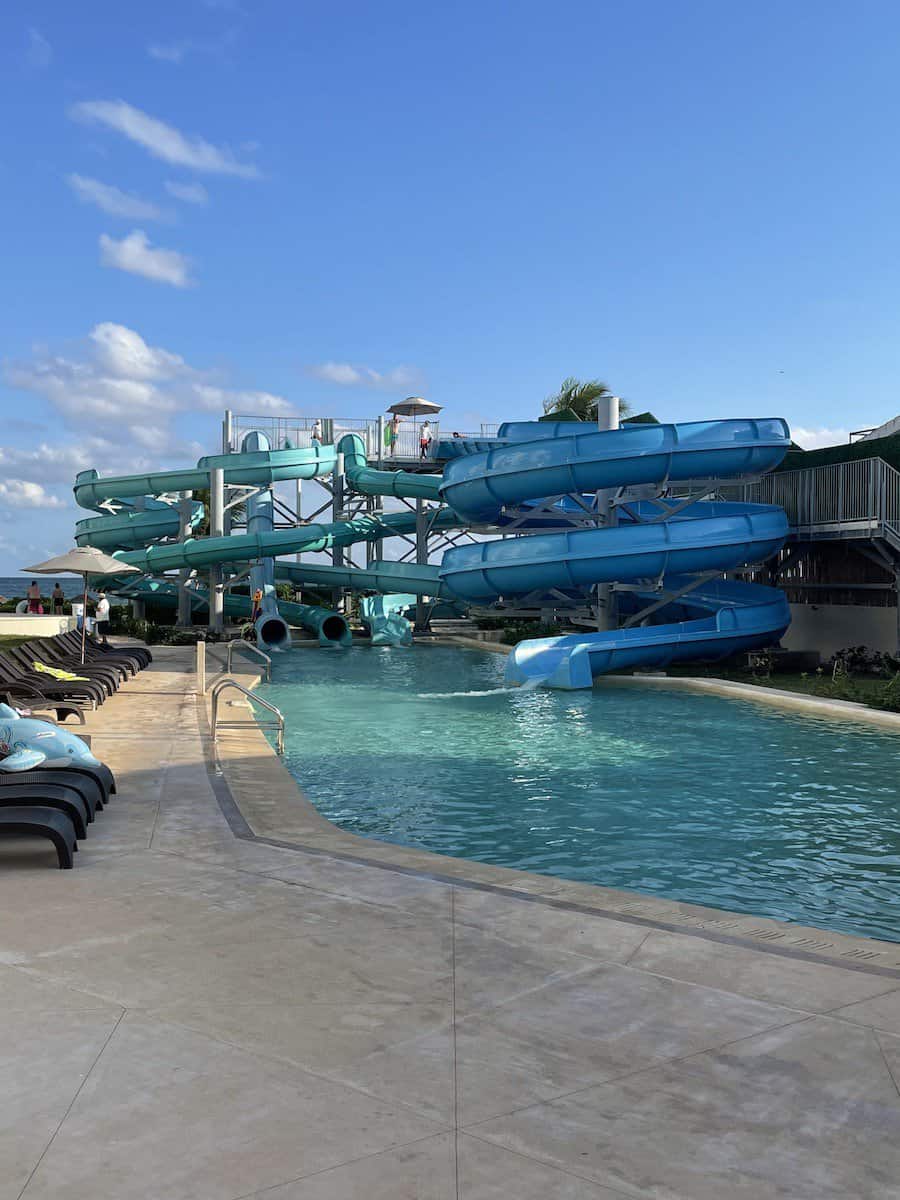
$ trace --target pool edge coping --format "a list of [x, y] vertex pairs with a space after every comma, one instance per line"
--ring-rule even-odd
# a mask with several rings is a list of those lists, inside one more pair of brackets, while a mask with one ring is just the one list
[[[225, 819], [236, 837], [282, 849], [323, 856], [451, 886], [487, 892], [577, 913], [702, 939], [762, 953], [900, 980], [900, 944], [871, 938], [673, 900], [444, 855], [358, 835], [341, 829], [321, 814], [286, 767], [250, 712], [239, 730], [232, 728], [214, 745], [210, 736], [208, 697], [198, 697], [198, 714], [210, 752], [206, 760], [210, 783]], [[241, 680], [252, 689], [262, 681], [258, 675]], [[240, 765], [252, 762], [252, 779], [243, 775]]]

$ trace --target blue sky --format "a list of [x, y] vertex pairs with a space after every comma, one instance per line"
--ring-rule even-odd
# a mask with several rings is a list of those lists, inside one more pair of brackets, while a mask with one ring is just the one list
[[778, 414], [814, 445], [897, 413], [900, 203], [896, 145], [900, 11], [894, 4], [557, 3], [305, 3], [274, 0], [194, 0], [146, 5], [36, 1], [0, 16], [0, 90], [8, 135], [0, 151], [0, 208], [3, 214], [0, 484], [0, 575], [71, 543], [73, 470], [92, 465], [104, 472], [173, 464], [216, 447], [222, 409], [370, 416], [415, 391], [444, 405], [448, 425], [532, 416], [565, 375], [600, 376], [636, 407], [669, 419]]

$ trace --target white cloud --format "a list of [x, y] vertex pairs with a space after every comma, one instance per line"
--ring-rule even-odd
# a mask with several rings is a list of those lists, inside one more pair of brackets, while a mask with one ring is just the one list
[[329, 361], [324, 363], [310, 366], [307, 371], [318, 379], [341, 386], [356, 386], [386, 390], [402, 390], [418, 387], [422, 381], [422, 374], [417, 368], [402, 365], [383, 371], [379, 371], [369, 366]]
[[44, 398], [71, 428], [89, 427], [92, 436], [74, 444], [54, 448], [42, 442], [35, 451], [0, 447], [0, 471], [22, 473], [40, 462], [70, 478], [78, 470], [119, 457], [113, 469], [122, 470], [122, 442], [129, 443], [128, 470], [142, 469], [134, 464], [134, 443], [153, 453], [191, 457], [195, 448], [173, 439], [169, 422], [180, 413], [221, 411], [227, 408], [262, 413], [287, 412], [290, 407], [285, 398], [266, 391], [234, 389], [223, 386], [209, 373], [189, 365], [181, 355], [147, 343], [136, 330], [108, 321], [94, 327], [83, 342], [80, 354], [56, 355], [40, 351], [31, 362], [7, 364], [5, 374], [8, 384]]
[[26, 508], [61, 508], [65, 505], [59, 498], [47, 492], [41, 484], [33, 481], [14, 478], [6, 478], [0, 481], [0, 508], [4, 507], [21, 509]]
[[152, 43], [147, 48], [148, 56], [163, 61], [178, 64], [182, 61], [190, 46], [188, 41], [166, 44]]
[[137, 196], [131, 195], [112, 185], [105, 184], [95, 179], [72, 173], [67, 178], [67, 182], [79, 199], [95, 205], [107, 214], [134, 220], [165, 220], [168, 215], [156, 205]]
[[261, 174], [254, 164], [239, 162], [227, 146], [215, 146], [198, 136], [186, 135], [179, 130], [121, 100], [79, 102], [71, 107], [70, 114], [74, 119], [91, 124], [99, 124], [122, 134], [162, 161], [204, 172], [232, 175], [247, 178], [257, 178]]
[[182, 357], [157, 347], [152, 347], [135, 331], [113, 322], [104, 322], [94, 327], [89, 335], [96, 363], [109, 374], [116, 378], [136, 380], [154, 380], [169, 379], [192, 372]]
[[179, 288], [192, 286], [189, 270], [189, 260], [178, 251], [151, 246], [145, 231], [135, 230], [119, 241], [105, 234], [100, 235], [101, 265], [145, 277], [155, 282], [166, 283]]
[[189, 388], [197, 401], [197, 407], [219, 412], [227, 408], [241, 408], [253, 414], [280, 413], [288, 411], [290, 406], [287, 400], [277, 395], [263, 391], [230, 390], [210, 385], [195, 383]]
[[797, 426], [791, 426], [791, 432], [792, 440], [803, 448], [809, 450], [841, 444], [847, 444], [850, 439], [850, 431], [846, 429], [836, 429], [822, 428], [808, 429]]
[[26, 52], [26, 60], [29, 66], [39, 69], [46, 69], [51, 63], [53, 56], [53, 51], [49, 42], [36, 27], [28, 27], [28, 44]]
[[200, 182], [192, 183], [166, 181], [164, 186], [170, 195], [184, 202], [197, 205], [204, 205], [208, 203], [209, 197], [207, 189]]
[[147, 48], [148, 57], [174, 65], [180, 65], [188, 55], [196, 54], [207, 55], [224, 58], [237, 40], [237, 29], [231, 29], [214, 38], [198, 39], [187, 38], [167, 43], [151, 43]]

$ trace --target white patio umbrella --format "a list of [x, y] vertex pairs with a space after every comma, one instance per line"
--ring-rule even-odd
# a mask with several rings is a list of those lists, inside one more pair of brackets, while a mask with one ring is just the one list
[[412, 396], [388, 406], [387, 412], [401, 416], [432, 416], [441, 411], [442, 406], [420, 397]]
[[387, 412], [400, 416], [411, 416], [413, 420], [413, 435], [415, 439], [415, 431], [420, 417], [425, 418], [433, 417], [441, 411], [442, 406], [421, 397], [411, 396], [402, 401], [397, 402], [388, 407]]
[[39, 564], [20, 569], [27, 573], [54, 575], [65, 574], [81, 575], [83, 579], [83, 605], [81, 651], [81, 663], [85, 662], [85, 651], [88, 581], [90, 576], [106, 576], [140, 572], [138, 568], [122, 562], [94, 547], [86, 546], [76, 548]]

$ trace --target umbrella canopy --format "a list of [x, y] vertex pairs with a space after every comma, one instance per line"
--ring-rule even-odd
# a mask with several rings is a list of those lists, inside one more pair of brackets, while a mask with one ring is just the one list
[[386, 410], [395, 415], [416, 417], [435, 415], [442, 410], [442, 406], [420, 397], [409, 397], [392, 405]]
[[84, 576], [81, 652], [81, 660], [83, 665], [85, 658], [86, 617], [88, 577], [93, 576], [119, 575], [129, 573], [140, 573], [139, 569], [120, 561], [96, 548], [86, 546], [75, 548], [65, 553], [38, 564], [21, 569], [27, 573], [56, 575], [61, 574], [74, 574]]
[[63, 554], [47, 560], [39, 564], [21, 568], [25, 573], [46, 574], [111, 575], [115, 574], [140, 573], [138, 569], [111, 556], [96, 548], [85, 546], [75, 548]]

